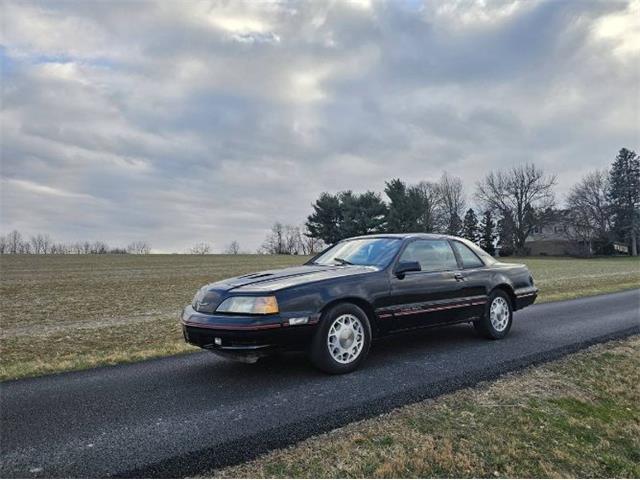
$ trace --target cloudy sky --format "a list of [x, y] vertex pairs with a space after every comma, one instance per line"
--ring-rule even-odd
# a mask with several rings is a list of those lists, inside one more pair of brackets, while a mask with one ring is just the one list
[[57, 240], [102, 239], [115, 246], [146, 238], [158, 252], [183, 251], [196, 242], [210, 241], [218, 251], [235, 238], [246, 250], [258, 247], [272, 222], [302, 223], [320, 191], [383, 189], [385, 180], [397, 176], [409, 182], [436, 179], [445, 170], [462, 178], [471, 201], [475, 183], [487, 171], [530, 161], [558, 175], [558, 199], [587, 170], [606, 167], [620, 147], [639, 148], [640, 1], [471, 1], [219, 2], [158, 1], [0, 2], [2, 79], [1, 234], [15, 228], [27, 235], [44, 231]]

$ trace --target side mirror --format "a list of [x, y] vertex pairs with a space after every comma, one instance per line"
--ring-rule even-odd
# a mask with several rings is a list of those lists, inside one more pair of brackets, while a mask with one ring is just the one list
[[406, 262], [399, 262], [395, 269], [395, 275], [399, 278], [403, 278], [406, 272], [421, 271], [421, 264], [417, 261], [408, 261]]

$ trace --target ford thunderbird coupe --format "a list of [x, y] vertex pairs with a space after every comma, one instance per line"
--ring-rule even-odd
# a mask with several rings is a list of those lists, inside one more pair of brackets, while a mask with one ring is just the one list
[[218, 354], [247, 362], [253, 362], [265, 355], [284, 350], [305, 350], [314, 365], [325, 372], [335, 374], [353, 371], [363, 363], [373, 340], [381, 336], [413, 329], [470, 322], [483, 337], [495, 340], [505, 337], [511, 328], [513, 312], [534, 303], [538, 292], [531, 274], [525, 265], [500, 262], [471, 242], [457, 237], [431, 234], [379, 234], [346, 239], [328, 248], [301, 266], [253, 273], [212, 283], [202, 287], [181, 314], [183, 333], [187, 342]]

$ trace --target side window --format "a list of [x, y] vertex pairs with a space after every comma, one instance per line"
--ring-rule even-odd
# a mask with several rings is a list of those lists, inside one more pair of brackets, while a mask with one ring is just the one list
[[454, 241], [453, 244], [455, 249], [462, 261], [463, 268], [475, 268], [484, 266], [483, 262], [479, 258], [474, 252], [465, 245], [458, 241]]
[[410, 243], [401, 255], [400, 261], [416, 261], [420, 263], [422, 271], [430, 272], [450, 270], [454, 270], [458, 268], [455, 256], [448, 241], [444, 240], [417, 240]]

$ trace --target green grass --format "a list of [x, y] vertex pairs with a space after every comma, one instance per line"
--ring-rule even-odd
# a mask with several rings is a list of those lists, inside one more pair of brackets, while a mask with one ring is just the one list
[[504, 262], [525, 263], [531, 270], [540, 292], [538, 302], [543, 302], [563, 300], [636, 288], [640, 287], [640, 257], [617, 257], [586, 259], [578, 259], [562, 257], [530, 257], [524, 258], [506, 257]]
[[365, 477], [404, 478], [454, 477], [463, 478], [509, 477], [514, 478], [585, 477], [640, 478], [640, 336], [625, 340], [600, 345], [549, 364], [504, 377], [497, 381], [398, 409], [386, 415], [352, 424], [302, 442], [290, 448], [272, 452], [249, 463], [207, 473], [206, 477], [237, 478], [289, 477], [324, 478], [330, 477], [345, 478]]
[[[0, 257], [0, 379], [8, 379], [123, 362], [195, 350], [184, 343], [177, 319], [182, 307], [190, 302], [195, 290], [205, 283], [249, 272], [301, 264], [307, 257], [244, 255], [212, 255], [202, 256], [180, 255], [87, 255], [51, 256], [29, 255], [20, 256], [4, 255]], [[621, 258], [585, 260], [557, 258], [508, 258], [505, 260], [526, 263], [531, 268], [541, 291], [539, 301], [549, 301], [633, 288], [640, 286], [640, 263], [637, 259]]]

